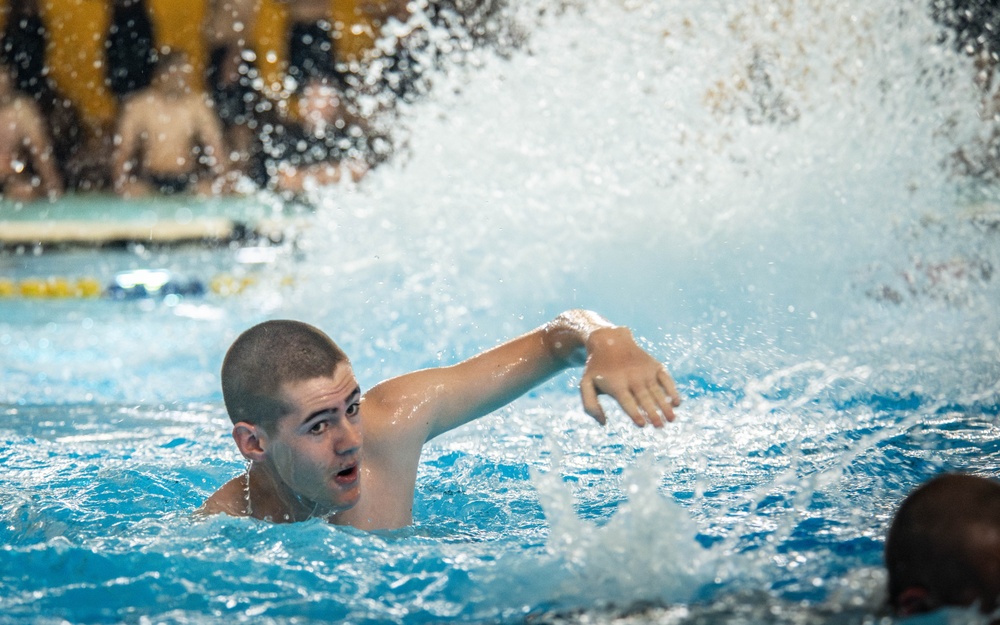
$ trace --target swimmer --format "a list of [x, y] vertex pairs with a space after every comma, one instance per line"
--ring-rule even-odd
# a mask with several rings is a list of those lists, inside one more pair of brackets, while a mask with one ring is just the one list
[[899, 616], [906, 616], [932, 611], [945, 606], [968, 607], [976, 604], [983, 613], [990, 613], [997, 609], [1000, 595], [1000, 483], [985, 478], [959, 474], [947, 474], [931, 480], [918, 488], [905, 499], [897, 511], [886, 540], [885, 560], [888, 571], [889, 603]]
[[325, 186], [339, 183], [344, 178], [358, 183], [366, 174], [369, 168], [365, 158], [368, 154], [368, 127], [365, 121], [347, 111], [342, 89], [338, 88], [336, 79], [312, 77], [305, 82], [297, 102], [300, 124], [285, 127], [271, 137], [266, 148], [271, 165], [267, 168], [275, 173], [274, 185], [278, 191], [301, 193], [311, 185]]
[[399, 528], [411, 524], [415, 485], [422, 446], [433, 438], [498, 409], [569, 366], [584, 365], [581, 389], [584, 410], [602, 425], [607, 421], [597, 395], [610, 394], [637, 425], [660, 427], [672, 419], [681, 399], [666, 368], [636, 344], [628, 328], [615, 326], [593, 312], [578, 310], [564, 313], [546, 325], [453, 366], [421, 370], [384, 381], [363, 392], [344, 353], [322, 331], [298, 321], [268, 321], [248, 329], [230, 347], [222, 365], [222, 394], [233, 425], [232, 436], [250, 468], [218, 489], [198, 511], [203, 514], [223, 513], [277, 522], [296, 522], [319, 516], [331, 523], [369, 530]]
[[224, 173], [223, 161], [224, 151], [221, 125], [206, 95], [192, 89], [192, 66], [183, 52], [168, 52], [159, 58], [151, 87], [137, 93], [125, 102], [118, 127], [112, 173], [115, 191], [125, 197], [145, 196], [156, 192], [168, 194], [192, 192], [209, 193], [219, 176]]
[[4, 199], [19, 201], [29, 201], [47, 197], [53, 199], [62, 194], [63, 182], [56, 166], [53, 147], [42, 114], [33, 100], [15, 89], [13, 73], [9, 66], [3, 64], [0, 68], [0, 193]]

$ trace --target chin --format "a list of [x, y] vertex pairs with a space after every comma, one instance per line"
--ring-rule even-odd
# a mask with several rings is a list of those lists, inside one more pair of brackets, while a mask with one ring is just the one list
[[331, 496], [329, 500], [325, 502], [325, 506], [331, 513], [344, 512], [356, 506], [361, 497], [360, 488], [350, 493], [337, 492], [335, 496]]

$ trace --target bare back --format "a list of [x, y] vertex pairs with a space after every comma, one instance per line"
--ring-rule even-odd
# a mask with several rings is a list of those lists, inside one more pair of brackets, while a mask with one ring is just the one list
[[221, 157], [222, 148], [221, 127], [204, 96], [196, 93], [174, 96], [148, 91], [136, 96], [126, 103], [120, 122], [121, 156], [125, 160], [137, 158], [139, 171], [148, 175], [181, 175], [195, 172], [199, 167], [199, 147], [205, 148], [217, 158]]
[[25, 109], [18, 100], [0, 108], [0, 176], [5, 177], [14, 174], [18, 174], [23, 168], [20, 164], [24, 162], [27, 137], [24, 128]]
[[[27, 186], [18, 195], [23, 199], [28, 199], [42, 191], [51, 193], [60, 191], [62, 185], [58, 171], [55, 165], [51, 142], [40, 112], [33, 102], [25, 97], [16, 97], [0, 106], [0, 186], [19, 180]], [[42, 187], [36, 190], [29, 180], [32, 173], [37, 174]]]

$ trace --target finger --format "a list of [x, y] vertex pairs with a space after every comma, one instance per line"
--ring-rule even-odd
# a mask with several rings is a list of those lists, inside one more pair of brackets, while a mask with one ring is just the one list
[[673, 422], [675, 418], [672, 401], [670, 398], [659, 384], [654, 384], [651, 389], [651, 393], [660, 411], [668, 422]]
[[656, 428], [662, 428], [665, 423], [663, 416], [662, 416], [657, 402], [651, 392], [644, 388], [640, 388], [635, 394], [640, 409], [645, 415], [647, 421]]
[[639, 428], [643, 427], [647, 424], [647, 420], [644, 414], [640, 410], [638, 405], [630, 392], [627, 392], [616, 395], [612, 395], [622, 408]]
[[670, 398], [674, 407], [680, 406], [681, 402], [681, 398], [674, 381], [665, 367], [662, 366], [657, 376], [658, 381], [666, 393]]
[[602, 425], [606, 425], [606, 418], [603, 409], [598, 400], [597, 391], [593, 381], [586, 377], [581, 383], [581, 395], [584, 411]]

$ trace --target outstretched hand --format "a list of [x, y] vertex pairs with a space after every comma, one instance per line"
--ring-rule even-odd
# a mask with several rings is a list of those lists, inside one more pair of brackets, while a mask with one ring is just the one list
[[672, 378], [664, 366], [636, 344], [629, 330], [623, 327], [595, 329], [587, 341], [587, 358], [581, 382], [581, 392], [584, 410], [602, 425], [606, 424], [606, 417], [597, 397], [601, 394], [610, 395], [639, 427], [650, 424], [659, 429], [675, 418], [673, 408], [679, 406], [681, 401]]

